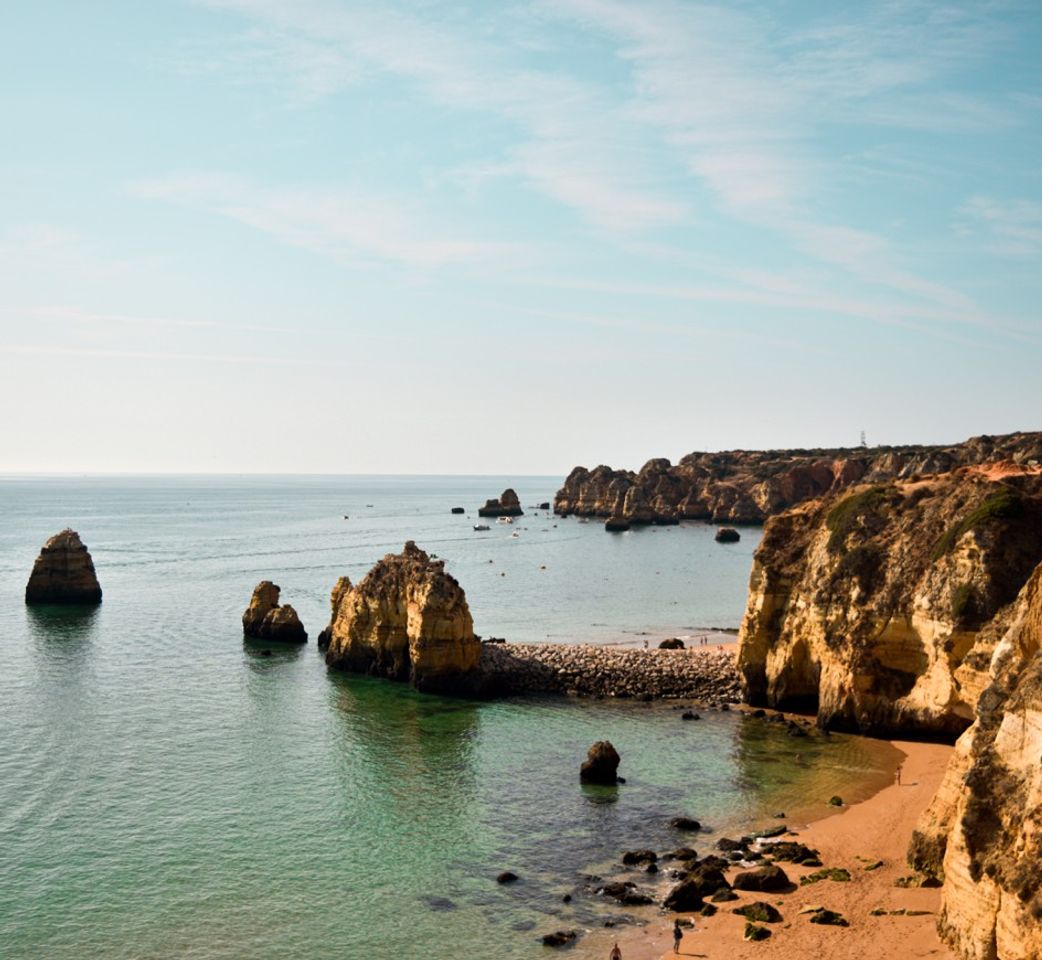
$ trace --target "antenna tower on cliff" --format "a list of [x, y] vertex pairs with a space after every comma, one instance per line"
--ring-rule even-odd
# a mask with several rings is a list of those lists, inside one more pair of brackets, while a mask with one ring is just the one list
[[866, 432], [863, 430], [861, 430], [860, 435], [860, 447], [867, 448]]

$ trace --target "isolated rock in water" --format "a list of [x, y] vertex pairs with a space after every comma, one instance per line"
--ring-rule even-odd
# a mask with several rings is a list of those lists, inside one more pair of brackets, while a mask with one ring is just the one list
[[29, 604], [96, 604], [102, 601], [102, 593], [89, 552], [75, 531], [67, 528], [49, 539], [44, 545], [36, 560], [25, 591], [25, 602]]
[[611, 516], [605, 522], [604, 527], [607, 532], [623, 532], [628, 531], [631, 527], [630, 521], [620, 516]]
[[598, 741], [591, 746], [586, 759], [582, 764], [580, 770], [580, 780], [584, 783], [614, 785], [618, 782], [617, 771], [620, 761], [620, 757], [612, 744], [607, 741]]
[[479, 669], [482, 645], [474, 633], [473, 623], [462, 586], [444, 570], [444, 560], [433, 560], [411, 540], [400, 554], [389, 554], [379, 561], [357, 586], [346, 586], [339, 595], [334, 591], [334, 617], [330, 627], [326, 663], [332, 667], [411, 683], [420, 691], [476, 696], [485, 692], [485, 676]]
[[344, 598], [352, 587], [350, 579], [342, 575], [337, 581], [332, 590], [330, 599], [331, 609], [331, 616], [329, 625], [320, 632], [317, 643], [320, 650], [327, 650], [331, 639], [333, 624], [336, 620], [340, 605]]
[[452, 507], [450, 512], [454, 515], [461, 515], [465, 513], [465, 509], [462, 507]]
[[741, 538], [739, 532], [732, 527], [719, 527], [715, 534], [715, 541], [721, 543], [730, 543], [739, 542]]
[[243, 631], [245, 636], [257, 639], [304, 643], [307, 639], [307, 635], [293, 607], [289, 605], [279, 605], [280, 588], [270, 581], [261, 581], [254, 590], [249, 607], [242, 615]]
[[523, 515], [518, 496], [513, 489], [507, 488], [498, 499], [489, 499], [478, 511], [479, 516], [485, 517], [514, 516], [519, 516]]

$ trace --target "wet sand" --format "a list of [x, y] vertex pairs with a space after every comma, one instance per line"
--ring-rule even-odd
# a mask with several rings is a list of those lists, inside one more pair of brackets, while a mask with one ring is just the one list
[[[856, 957], [860, 960], [892, 960], [896, 957], [954, 960], [954, 954], [939, 940], [935, 928], [941, 890], [895, 887], [896, 879], [912, 874], [904, 859], [912, 829], [939, 785], [952, 748], [944, 745], [891, 741], [905, 756], [900, 785], [890, 785], [870, 798], [802, 828], [790, 823], [800, 841], [819, 850], [824, 867], [845, 867], [851, 874], [851, 882], [820, 881], [783, 894], [738, 893], [741, 900], [723, 904], [714, 918], [693, 917], [697, 931], [686, 930], [680, 950], [680, 957], [738, 960], [753, 958], [834, 960]], [[672, 914], [664, 914], [644, 927], [619, 930], [618, 937], [624, 960], [665, 960], [672, 957]], [[730, 912], [733, 908], [755, 900], [764, 900], [778, 907], [784, 920], [767, 926], [773, 935], [762, 943], [743, 940], [745, 919]], [[801, 909], [819, 905], [839, 912], [850, 924], [845, 928], [811, 924]], [[928, 911], [920, 916], [870, 916], [872, 909]], [[815, 869], [787, 864], [780, 865], [795, 883]], [[607, 957], [613, 941], [606, 931], [597, 935]], [[866, 871], [867, 864], [883, 861], [879, 868]]]

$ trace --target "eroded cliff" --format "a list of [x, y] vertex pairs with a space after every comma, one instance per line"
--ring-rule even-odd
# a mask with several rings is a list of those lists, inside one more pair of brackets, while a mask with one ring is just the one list
[[1005, 460], [1023, 464], [1042, 459], [1042, 433], [1019, 433], [996, 437], [982, 436], [952, 446], [921, 446], [762, 451], [734, 451], [688, 454], [675, 466], [665, 459], [652, 459], [637, 472], [601, 465], [591, 470], [581, 466], [574, 468], [555, 497], [554, 509], [557, 514], [623, 518], [634, 523], [672, 523], [685, 519], [758, 524], [798, 503], [831, 494], [858, 482], [876, 483], [918, 475], [948, 473], [962, 466]]
[[738, 659], [745, 697], [751, 704], [816, 709], [822, 725], [865, 732], [954, 737], [972, 723], [976, 703], [987, 682], [991, 653], [1009, 622], [1012, 601], [1042, 557], [1042, 476], [1037, 468], [1008, 463], [974, 467], [916, 480], [864, 485], [801, 505], [769, 521], [754, 561], [747, 609], [740, 632]]
[[482, 693], [486, 681], [480, 669], [481, 645], [473, 630], [473, 623], [462, 587], [444, 569], [444, 561], [432, 559], [410, 540], [400, 554], [389, 554], [379, 561], [359, 584], [352, 587], [344, 577], [332, 591], [333, 619], [322, 641], [327, 642], [326, 663], [334, 668], [410, 682], [421, 691], [470, 695]]
[[1036, 960], [1042, 956], [1042, 652], [1042, 566], [1034, 571], [1009, 614], [1009, 626], [994, 650], [989, 673], [990, 683], [979, 698], [976, 722], [960, 737], [944, 782], [913, 837], [908, 859], [919, 869], [943, 875], [945, 880], [938, 926], [940, 934], [966, 960]]

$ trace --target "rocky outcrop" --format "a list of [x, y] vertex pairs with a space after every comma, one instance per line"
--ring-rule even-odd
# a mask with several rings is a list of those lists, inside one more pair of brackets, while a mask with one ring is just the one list
[[1007, 460], [1020, 465], [1042, 460], [1042, 433], [1020, 433], [997, 437], [981, 436], [953, 446], [918, 446], [765, 451], [734, 451], [688, 454], [675, 466], [665, 459], [652, 459], [637, 472], [602, 465], [592, 469], [574, 467], [553, 501], [557, 514], [625, 518], [634, 523], [674, 523], [684, 519], [734, 523], [758, 523], [805, 500], [832, 495], [853, 484], [909, 479], [916, 475], [948, 473], [962, 466]]
[[816, 709], [822, 725], [865, 732], [955, 737], [972, 722], [976, 703], [987, 681], [991, 652], [1009, 622], [1010, 604], [1042, 557], [1042, 476], [1037, 468], [1006, 464], [968, 468], [920, 480], [866, 485], [794, 508], [768, 522], [754, 561], [747, 609], [739, 637], [738, 663], [745, 698], [755, 705]]
[[102, 599], [102, 593], [90, 554], [77, 533], [67, 528], [49, 539], [43, 546], [36, 560], [25, 590], [25, 603], [30, 604], [99, 604]]
[[333, 623], [335, 623], [341, 602], [353, 586], [347, 576], [341, 576], [337, 581], [332, 590], [330, 599], [331, 609], [331, 616], [329, 625], [320, 632], [317, 643], [320, 650], [327, 650], [331, 639]]
[[483, 647], [473, 632], [473, 623], [462, 587], [444, 569], [444, 560], [433, 560], [410, 540], [400, 554], [388, 554], [354, 587], [343, 577], [332, 596], [333, 617], [328, 634], [327, 665], [345, 670], [409, 682], [422, 691], [476, 696], [486, 692], [486, 679], [479, 667]]
[[741, 538], [739, 532], [734, 528], [725, 526], [717, 529], [714, 539], [719, 543], [732, 543], [739, 542]]
[[617, 771], [620, 761], [620, 757], [613, 745], [608, 741], [598, 741], [590, 747], [586, 758], [580, 766], [580, 779], [582, 783], [606, 785], [615, 785], [618, 781]]
[[242, 616], [244, 636], [254, 639], [299, 643], [306, 643], [307, 635], [293, 606], [279, 604], [280, 588], [270, 581], [261, 581], [254, 590], [250, 604]]
[[1010, 614], [1008, 627], [995, 649], [989, 669], [990, 683], [979, 698], [976, 722], [961, 736], [938, 795], [922, 818], [911, 845], [910, 861], [919, 869], [944, 875], [944, 884], [938, 928], [943, 938], [966, 960], [1035, 960], [1042, 955], [1042, 686], [1042, 567], [1037, 568], [1020, 594]]
[[518, 497], [513, 489], [507, 488], [498, 499], [490, 499], [477, 511], [480, 517], [492, 517], [507, 516], [511, 517], [524, 515]]

